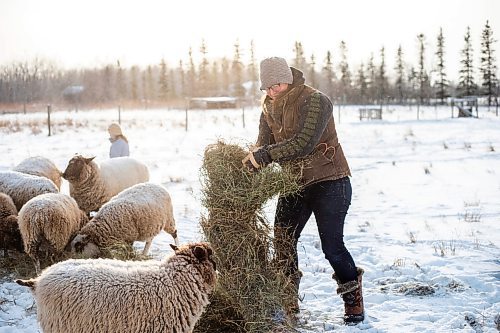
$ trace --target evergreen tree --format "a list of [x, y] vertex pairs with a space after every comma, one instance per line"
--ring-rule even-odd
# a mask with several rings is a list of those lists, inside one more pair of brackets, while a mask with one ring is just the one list
[[131, 96], [132, 99], [135, 103], [138, 99], [138, 77], [137, 79], [138, 71], [138, 67], [136, 66], [132, 66], [130, 70], [130, 84], [131, 90], [130, 88]]
[[447, 76], [445, 71], [444, 56], [444, 43], [445, 41], [442, 28], [441, 27], [437, 39], [437, 49], [436, 53], [437, 61], [437, 70], [436, 68], [437, 76], [436, 86], [437, 90], [437, 95], [436, 97], [440, 100], [440, 104], [444, 104], [444, 99], [448, 96], [447, 89], [449, 85], [448, 84]]
[[333, 102], [335, 95], [335, 88], [334, 83], [335, 85], [336, 76], [333, 67], [333, 61], [331, 51], [327, 51], [327, 54], [325, 60], [325, 64], [323, 68], [324, 78], [325, 76], [326, 82], [326, 87], [325, 92], [330, 98]]
[[209, 63], [207, 57], [207, 53], [208, 53], [206, 44], [203, 38], [202, 43], [200, 48], [201, 58], [201, 62], [199, 67], [198, 78], [198, 86], [197, 90], [198, 90], [201, 96], [207, 96], [209, 93]]
[[158, 98], [159, 96], [160, 101], [164, 102], [168, 100], [169, 96], [169, 88], [167, 71], [167, 66], [165, 61], [162, 57], [160, 64], [160, 69], [158, 85], [159, 87], [159, 92]]
[[189, 58], [189, 66], [187, 74], [187, 97], [191, 97], [195, 96], [196, 86], [196, 71], [194, 62], [192, 54], [192, 48], [190, 47], [188, 52]]
[[396, 60], [396, 64], [395, 68], [396, 74], [395, 86], [397, 91], [398, 101], [401, 105], [404, 101], [405, 97], [405, 80], [404, 76], [405, 72], [403, 57], [403, 51], [401, 45], [399, 45], [397, 52]]
[[362, 63], [361, 62], [358, 72], [356, 83], [357, 89], [359, 94], [358, 97], [358, 101], [362, 104], [366, 104], [368, 89], [367, 81], [364, 68], [364, 64]]
[[255, 57], [255, 47], [254, 42], [252, 39], [250, 46], [250, 61], [248, 67], [248, 77], [249, 79], [252, 83], [251, 89], [251, 93], [252, 101], [254, 102], [258, 100], [259, 92], [259, 86], [260, 88], [258, 73], [257, 63]]
[[307, 80], [308, 78], [309, 85], [313, 87], [317, 87], [316, 76], [315, 69], [316, 63], [314, 54], [311, 55], [311, 60], [309, 68], [309, 74]]
[[493, 98], [496, 94], [497, 88], [498, 83], [496, 75], [496, 71], [497, 69], [495, 61], [493, 45], [495, 41], [493, 37], [493, 32], [490, 26], [488, 20], [482, 33], [481, 44], [481, 62], [480, 71], [482, 75], [482, 86], [484, 90], [484, 94], [488, 97], [488, 105], [489, 107], [492, 103]]
[[350, 93], [352, 84], [351, 75], [348, 64], [347, 59], [347, 47], [345, 42], [341, 40], [340, 46], [341, 62], [340, 60], [339, 68], [341, 77], [340, 78], [340, 94], [345, 101], [349, 101]]
[[181, 60], [179, 60], [179, 66], [178, 70], [179, 76], [179, 86], [180, 84], [179, 91], [179, 96], [183, 98], [186, 97], [186, 77], [184, 69], [183, 61]]
[[234, 93], [236, 97], [241, 98], [245, 97], [245, 90], [243, 84], [243, 73], [244, 69], [241, 60], [240, 48], [239, 41], [236, 41], [234, 45], [234, 55], [232, 64], [231, 69], [233, 77]]
[[426, 83], [428, 80], [428, 76], [425, 69], [425, 38], [424, 34], [417, 35], [419, 49], [418, 56], [418, 68], [419, 68], [417, 76], [419, 87], [418, 85], [419, 93], [418, 95], [420, 104], [424, 103], [426, 96]]
[[230, 67], [228, 59], [224, 57], [221, 61], [221, 68], [222, 84], [223, 88], [226, 92], [229, 91], [230, 81], [230, 71], [229, 67]]
[[462, 58], [460, 62], [461, 63], [461, 67], [459, 71], [459, 79], [458, 88], [460, 96], [467, 96], [474, 95], [476, 91], [476, 84], [474, 79], [473, 58], [473, 51], [470, 32], [470, 27], [468, 27], [464, 38], [465, 45], [461, 52]]
[[379, 95], [380, 103], [383, 104], [383, 102], [386, 96], [388, 84], [387, 80], [385, 64], [385, 47], [382, 47], [380, 51], [381, 60], [378, 73], [378, 81]]
[[306, 60], [304, 54], [304, 50], [301, 42], [297, 41], [295, 42], [294, 51], [295, 57], [293, 61], [293, 67], [294, 67], [302, 71], [305, 71]]
[[123, 69], [121, 65], [119, 60], [117, 60], [117, 64], [116, 83], [116, 95], [118, 99], [118, 102], [121, 103], [121, 100], [126, 97], [125, 79], [124, 78]]
[[370, 102], [374, 102], [376, 98], [377, 87], [376, 82], [376, 69], [374, 63], [374, 58], [373, 53], [372, 53], [369, 59], [367, 67], [368, 75], [368, 81], [367, 79], [368, 87], [368, 97]]
[[156, 86], [154, 81], [154, 77], [153, 68], [150, 64], [147, 68], [147, 96], [148, 94], [150, 100], [155, 100], [156, 92]]

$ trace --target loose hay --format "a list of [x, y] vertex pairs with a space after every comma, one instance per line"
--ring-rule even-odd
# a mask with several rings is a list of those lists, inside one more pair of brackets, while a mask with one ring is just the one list
[[289, 282], [275, 266], [272, 259], [273, 249], [272, 231], [261, 208], [267, 201], [277, 195], [292, 194], [300, 189], [300, 175], [289, 166], [281, 168], [276, 165], [269, 166], [256, 173], [252, 173], [243, 166], [241, 161], [247, 153], [243, 148], [220, 141], [215, 144], [208, 146], [205, 151], [202, 169], [202, 202], [207, 211], [200, 222], [206, 238], [214, 248], [219, 275], [217, 287], [211, 298], [211, 303], [195, 328], [195, 332], [264, 332], [272, 330], [277, 324], [275, 319], [280, 312], [287, 311], [287, 305], [296, 295], [291, 291]]

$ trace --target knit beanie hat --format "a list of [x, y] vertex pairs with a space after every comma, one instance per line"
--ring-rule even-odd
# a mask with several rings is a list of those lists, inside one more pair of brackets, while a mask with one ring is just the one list
[[111, 123], [113, 124], [109, 125], [108, 130], [109, 134], [114, 137], [121, 135], [122, 135], [122, 132], [120, 127], [119, 124], [115, 123]]
[[293, 84], [293, 79], [292, 72], [285, 59], [280, 57], [271, 57], [265, 59], [261, 61], [260, 66], [260, 75], [261, 85], [260, 89], [264, 90], [276, 84], [282, 83]]

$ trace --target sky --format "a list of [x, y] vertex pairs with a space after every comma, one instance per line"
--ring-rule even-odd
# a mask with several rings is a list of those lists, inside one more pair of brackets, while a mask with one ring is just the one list
[[[421, 107], [418, 121], [416, 108], [394, 107], [384, 109], [382, 120], [360, 121], [356, 107], [348, 106], [334, 112], [337, 132], [352, 172], [353, 197], [344, 228], [344, 240], [358, 267], [364, 268], [363, 290], [366, 313], [365, 322], [353, 327], [342, 326], [343, 303], [335, 291], [338, 285], [331, 279], [332, 270], [322, 252], [313, 216], [306, 226], [298, 244], [299, 266], [303, 273], [299, 292], [301, 296], [298, 333], [453, 333], [498, 333], [494, 320], [500, 313], [500, 153], [500, 118], [482, 106], [479, 111], [479, 118], [451, 118], [450, 107]], [[192, 110], [188, 112], [189, 126], [185, 131], [185, 110], [121, 110], [122, 130], [129, 140], [131, 156], [145, 163], [149, 168], [152, 182], [164, 185], [171, 195], [180, 243], [203, 240], [199, 221], [202, 214], [200, 172], [204, 149], [218, 140], [243, 145], [257, 139], [259, 110], [246, 108], [244, 128], [241, 110]], [[29, 156], [42, 155], [52, 160], [62, 171], [75, 153], [91, 156], [99, 163], [107, 158], [109, 150], [107, 126], [118, 117], [115, 110], [59, 111], [51, 113], [52, 135], [48, 136], [44, 112], [23, 114], [0, 114], [0, 156], [10, 156], [0, 159], [0, 171], [9, 170]], [[34, 300], [29, 291], [6, 278], [0, 280], [0, 333], [38, 333]], [[150, 253], [158, 261], [171, 254], [172, 237], [162, 231], [153, 241]], [[272, 222], [277, 201], [275, 197], [264, 206], [265, 217]], [[68, 183], [64, 180], [60, 191], [68, 194]], [[141, 251], [144, 243], [136, 242], [134, 246]], [[472, 328], [472, 318], [480, 327]]]
[[427, 60], [430, 67], [433, 62], [437, 34], [442, 26], [446, 40], [447, 63], [451, 78], [458, 67], [460, 50], [464, 47], [463, 37], [469, 25], [477, 62], [479, 58], [479, 37], [488, 19], [498, 40], [500, 33], [500, 18], [495, 14], [500, 12], [500, 0], [442, 0], [400, 1], [396, 0], [306, 1], [244, 1], [224, 0], [202, 1], [188, 0], [178, 1], [146, 0], [137, 1], [127, 0], [73, 0], [1, 0], [0, 5], [0, 65], [36, 57], [49, 59], [64, 67], [92, 67], [119, 61], [124, 66], [158, 64], [163, 57], [172, 66], [177, 66], [180, 60], [186, 61], [191, 46], [195, 61], [199, 60], [202, 41], [206, 41], [208, 57], [233, 57], [235, 42], [240, 42], [243, 59], [250, 59], [250, 43], [254, 42], [257, 60], [274, 54], [291, 60], [295, 41], [301, 41], [308, 59], [314, 54], [317, 62], [323, 62], [327, 51], [331, 51], [338, 62], [340, 41], [346, 41], [351, 66], [356, 67], [362, 62], [366, 63], [373, 52], [377, 64], [382, 46], [386, 48], [386, 61], [391, 72], [398, 46], [402, 46], [409, 63], [417, 64], [417, 35], [422, 33], [426, 36], [429, 49]]

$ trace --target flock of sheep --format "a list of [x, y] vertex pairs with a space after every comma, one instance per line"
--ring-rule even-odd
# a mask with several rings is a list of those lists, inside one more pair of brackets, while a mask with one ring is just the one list
[[[149, 172], [147, 166], [138, 160], [128, 157], [108, 159], [98, 165], [92, 158], [75, 155], [69, 162], [64, 172], [60, 171], [53, 162], [44, 157], [29, 157], [10, 171], [0, 171], [0, 249], [6, 257], [10, 251], [24, 251], [32, 259], [38, 276], [29, 280], [15, 281], [32, 289], [37, 305], [38, 322], [44, 332], [118, 331], [123, 332], [191, 332], [208, 302], [208, 296], [215, 287], [216, 269], [212, 249], [208, 243], [200, 242], [179, 246], [170, 195], [163, 186], [149, 182]], [[153, 239], [162, 229], [174, 238], [174, 254], [162, 262], [153, 260], [139, 261], [124, 261], [98, 258], [104, 249], [116, 243], [131, 244], [135, 241], [145, 241], [143, 255], [147, 255]], [[79, 254], [89, 259], [71, 259], [59, 262], [41, 270], [41, 258], [47, 258], [55, 262], [67, 255]], [[69, 195], [60, 192], [62, 177], [69, 182]]]

